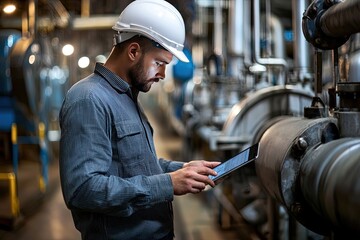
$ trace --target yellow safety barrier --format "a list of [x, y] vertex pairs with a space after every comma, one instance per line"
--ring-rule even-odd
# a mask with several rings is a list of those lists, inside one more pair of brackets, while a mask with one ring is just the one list
[[14, 173], [0, 173], [0, 180], [8, 180], [9, 182], [9, 189], [11, 208], [11, 212], [14, 217], [18, 217], [20, 214], [19, 200], [17, 195], [16, 178], [16, 177]]

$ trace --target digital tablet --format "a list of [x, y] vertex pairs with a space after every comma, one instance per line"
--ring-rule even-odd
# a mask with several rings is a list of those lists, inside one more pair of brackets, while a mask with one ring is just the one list
[[234, 171], [235, 170], [251, 162], [257, 158], [258, 157], [259, 143], [257, 143], [242, 151], [235, 156], [230, 159], [227, 160], [214, 168], [213, 170], [217, 172], [216, 176], [209, 175], [209, 178], [214, 181], [216, 181], [228, 175]]

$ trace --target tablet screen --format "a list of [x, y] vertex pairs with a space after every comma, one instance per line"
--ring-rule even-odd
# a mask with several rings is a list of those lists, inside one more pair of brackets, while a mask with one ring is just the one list
[[238, 154], [230, 159], [222, 163], [213, 169], [217, 172], [216, 176], [209, 175], [209, 178], [215, 181], [226, 176], [235, 170], [239, 168], [256, 159], [258, 155], [258, 150], [259, 146], [258, 142], [250, 147], [242, 151]]

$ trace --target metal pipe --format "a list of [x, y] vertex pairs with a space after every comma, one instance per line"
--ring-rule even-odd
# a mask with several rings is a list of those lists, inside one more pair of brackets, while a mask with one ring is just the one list
[[81, 17], [89, 17], [90, 15], [90, 0], [82, 0], [81, 3]]
[[315, 81], [314, 86], [315, 94], [321, 94], [322, 90], [322, 51], [318, 49], [315, 49], [314, 54], [315, 75]]
[[223, 46], [223, 29], [222, 22], [223, 24], [222, 17], [222, 8], [223, 2], [221, 1], [215, 1], [214, 6], [214, 31], [213, 35], [214, 43], [214, 53], [221, 56], [223, 52], [222, 50]]
[[28, 20], [29, 30], [30, 36], [36, 36], [37, 30], [37, 17], [38, 5], [38, 1], [36, 0], [29, 0], [28, 11]]
[[360, 223], [359, 219], [360, 207], [360, 186], [359, 182], [360, 160], [360, 138], [342, 138], [322, 145], [309, 151], [304, 157], [301, 163], [300, 170], [301, 174], [300, 178], [300, 182], [302, 193], [307, 203], [318, 213], [342, 232], [350, 232], [359, 237], [360, 231]]
[[233, 76], [237, 77], [242, 78], [242, 71], [244, 68], [244, 45], [245, 40], [244, 33], [245, 35], [244, 29], [245, 25], [244, 16], [245, 9], [244, 4], [244, 0], [229, 0], [229, 20], [228, 40], [229, 44], [228, 51], [228, 58], [227, 73], [229, 76]]
[[266, 130], [261, 139], [259, 157], [255, 163], [257, 174], [268, 194], [283, 204], [291, 215], [307, 228], [322, 235], [328, 235], [332, 233], [356, 235], [360, 235], [360, 223], [358, 219], [360, 211], [360, 188], [359, 181], [360, 161], [360, 138], [340, 138], [336, 118], [322, 118], [313, 120], [297, 118], [288, 118], [274, 124]]
[[281, 66], [285, 69], [287, 69], [287, 62], [282, 58], [261, 58], [260, 47], [260, 0], [254, 0], [254, 6], [253, 11], [254, 17], [254, 43], [255, 51], [254, 56], [255, 60], [258, 64], [270, 66]]
[[306, 77], [307, 79], [311, 69], [309, 54], [309, 44], [303, 35], [302, 30], [302, 14], [305, 10], [308, 5], [308, 0], [292, 0], [292, 7], [293, 11], [292, 16], [292, 23], [294, 35], [294, 71], [297, 78], [298, 78], [302, 83]]
[[229, 32], [228, 30], [229, 36], [229, 52], [234, 55], [239, 56], [243, 56], [244, 54], [244, 0], [232, 0], [228, 3], [230, 3], [229, 10]]
[[244, 36], [244, 64], [248, 66], [252, 65], [251, 53], [252, 45], [251, 21], [251, 0], [244, 0], [244, 20], [243, 24], [244, 32], [243, 38]]
[[[284, 46], [285, 46], [283, 34], [284, 32], [283, 27], [279, 18], [271, 14], [268, 18], [270, 23], [270, 26], [272, 30], [272, 35], [271, 37], [273, 42], [274, 48], [274, 56], [278, 58], [285, 58], [285, 51]], [[269, 49], [269, 52], [271, 52], [271, 49]]]
[[331, 7], [321, 16], [320, 21], [321, 30], [327, 35], [331, 37], [338, 37], [347, 36], [356, 33], [360, 32], [360, 1], [356, 0], [346, 0], [335, 5]]
[[312, 148], [318, 146], [323, 143], [331, 141], [338, 138], [339, 134], [336, 125], [336, 119], [328, 118], [308, 119], [289, 117], [275, 123], [269, 127], [261, 137], [260, 144], [259, 156], [255, 163], [256, 171], [260, 181], [267, 193], [281, 203], [294, 218], [307, 228], [319, 234], [328, 235], [331, 229], [328, 221], [316, 211], [310, 207], [303, 199], [302, 190], [299, 186], [299, 179], [302, 175], [300, 168], [303, 156]]

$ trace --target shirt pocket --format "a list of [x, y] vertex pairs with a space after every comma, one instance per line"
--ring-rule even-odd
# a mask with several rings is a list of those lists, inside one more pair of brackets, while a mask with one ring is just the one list
[[123, 121], [115, 124], [116, 134], [116, 149], [118, 157], [118, 161], [120, 173], [122, 177], [129, 177], [135, 175], [142, 174], [146, 174], [146, 168], [144, 165], [144, 145], [146, 142], [146, 138], [144, 134], [144, 130], [140, 124], [132, 122]]

